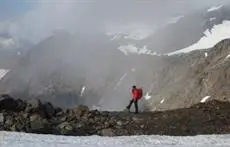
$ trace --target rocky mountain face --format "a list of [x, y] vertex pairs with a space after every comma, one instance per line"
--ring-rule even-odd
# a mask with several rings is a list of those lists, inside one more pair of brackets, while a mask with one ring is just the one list
[[216, 46], [208, 50], [202, 50], [194, 51], [188, 54], [182, 54], [173, 56], [165, 57], [164, 62], [166, 62], [160, 71], [155, 74], [155, 86], [151, 92], [152, 96], [152, 99], [150, 99], [152, 110], [160, 110], [173, 109], [181, 107], [188, 107], [196, 103], [200, 102], [203, 98], [208, 97], [210, 101], [210, 99], [229, 100], [229, 64], [229, 54], [230, 40], [226, 39], [217, 44]]
[[154, 134], [161, 135], [172, 135], [181, 136], [207, 134], [224, 134], [230, 132], [229, 125], [230, 102], [222, 102], [214, 100], [208, 102], [204, 104], [196, 104], [189, 108], [179, 109], [171, 111], [155, 112], [145, 112], [138, 114], [127, 112], [111, 112], [92, 110], [85, 106], [81, 105], [74, 108], [65, 110], [53, 107], [51, 103], [41, 103], [38, 99], [27, 100], [29, 101], [16, 100], [7, 95], [3, 95], [0, 100], [0, 130], [11, 131], [18, 131], [22, 132], [35, 133], [78, 136], [98, 135], [103, 136], [119, 136], [142, 135], [150, 135]]

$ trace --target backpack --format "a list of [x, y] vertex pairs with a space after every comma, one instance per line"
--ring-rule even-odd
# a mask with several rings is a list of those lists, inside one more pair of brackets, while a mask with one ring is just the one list
[[138, 88], [136, 89], [137, 91], [137, 98], [140, 99], [141, 99], [143, 95], [143, 92], [142, 88]]

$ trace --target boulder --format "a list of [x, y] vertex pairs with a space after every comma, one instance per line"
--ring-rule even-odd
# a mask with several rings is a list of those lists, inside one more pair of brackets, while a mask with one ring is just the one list
[[35, 114], [31, 116], [30, 117], [30, 126], [32, 131], [41, 130], [39, 129], [44, 129], [45, 125], [43, 120], [40, 115], [36, 114]]
[[8, 114], [5, 118], [5, 125], [8, 126], [12, 126], [14, 124], [14, 120], [13, 116], [9, 115]]
[[43, 109], [45, 114], [47, 118], [52, 118], [53, 117], [55, 113], [55, 109], [51, 103], [47, 103], [43, 104]]
[[16, 125], [12, 125], [9, 129], [11, 131], [15, 131], [13, 132], [17, 131]]
[[26, 125], [26, 124], [25, 120], [24, 122], [15, 122], [17, 123], [12, 126], [14, 126], [16, 130], [21, 131], [26, 131], [24, 129]]
[[17, 100], [16, 101], [17, 105], [17, 109], [23, 111], [24, 111], [26, 107], [26, 103], [23, 101], [19, 99]]
[[63, 130], [72, 131], [73, 129], [73, 128], [68, 122], [64, 122], [60, 124], [59, 123], [58, 128]]
[[75, 134], [74, 133], [73, 129], [74, 129], [72, 125], [71, 126], [68, 122], [64, 122], [62, 123], [57, 126], [57, 130], [59, 130], [60, 134], [65, 135]]
[[109, 136], [110, 137], [115, 136], [115, 135], [114, 131], [110, 128], [106, 128], [108, 129], [104, 129], [101, 131], [101, 135], [104, 136]]
[[0, 112], [2, 110], [9, 111], [21, 111], [19, 110], [18, 110], [17, 103], [17, 101], [13, 99], [13, 98], [8, 95], [2, 95], [0, 98]]
[[119, 126], [123, 126], [125, 124], [123, 122], [119, 120], [120, 121], [118, 121], [115, 123]]
[[78, 122], [75, 127], [78, 128], [82, 128], [86, 125], [82, 122]]
[[30, 113], [35, 114], [39, 114], [41, 117], [46, 118], [45, 109], [44, 111], [43, 106], [40, 100], [38, 99], [32, 99], [27, 101], [27, 106], [25, 110], [25, 112], [29, 113], [32, 114]]
[[33, 99], [29, 100], [25, 103], [27, 103], [27, 108], [32, 109], [38, 109], [41, 105], [41, 101], [38, 99]]
[[78, 117], [82, 117], [84, 114], [89, 112], [89, 108], [88, 107], [83, 105], [81, 105], [77, 106], [77, 107], [70, 110], [70, 111], [74, 113], [74, 115], [77, 115]]

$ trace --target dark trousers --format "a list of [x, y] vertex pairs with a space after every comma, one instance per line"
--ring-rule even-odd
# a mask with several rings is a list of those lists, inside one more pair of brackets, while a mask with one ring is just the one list
[[138, 113], [138, 100], [136, 100], [132, 99], [131, 101], [130, 99], [130, 102], [128, 106], [127, 105], [127, 109], [131, 109], [130, 108], [134, 102], [135, 108], [135, 113]]

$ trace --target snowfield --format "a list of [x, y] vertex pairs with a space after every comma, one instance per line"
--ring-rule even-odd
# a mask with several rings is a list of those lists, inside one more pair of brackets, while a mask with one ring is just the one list
[[0, 146], [3, 147], [154, 147], [183, 146], [189, 147], [194, 146], [208, 147], [217, 146], [230, 146], [230, 135], [214, 135], [186, 137], [159, 136], [155, 135], [151, 136], [133, 136], [111, 137], [102, 137], [96, 136], [82, 137], [62, 136], [46, 135], [28, 134], [22, 133], [4, 132], [0, 132]]
[[219, 42], [225, 39], [230, 38], [230, 21], [223, 21], [222, 24], [214, 25], [214, 27], [210, 30], [212, 31], [207, 30], [204, 32], [204, 36], [196, 43], [186, 48], [179, 50], [178, 50], [174, 52], [168, 53], [169, 57], [171, 55], [183, 53], [187, 53], [195, 50], [204, 49], [212, 48], [214, 46]]

